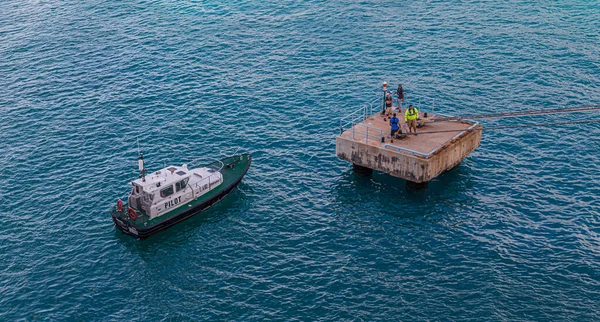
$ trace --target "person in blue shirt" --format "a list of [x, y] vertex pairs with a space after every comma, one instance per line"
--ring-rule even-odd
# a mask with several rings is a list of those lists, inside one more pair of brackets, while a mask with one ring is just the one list
[[391, 117], [389, 121], [391, 126], [391, 133], [390, 135], [393, 139], [395, 134], [398, 131], [399, 127], [399, 120], [396, 116], [396, 113], [394, 113], [392, 119]]

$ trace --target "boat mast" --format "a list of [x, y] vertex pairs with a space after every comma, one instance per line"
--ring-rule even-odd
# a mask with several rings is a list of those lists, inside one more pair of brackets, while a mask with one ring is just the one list
[[140, 149], [139, 143], [139, 139], [135, 139], [137, 140], [138, 150], [138, 155], [139, 153], [138, 160], [138, 166], [140, 173], [140, 178], [142, 178], [142, 181], [145, 182], [145, 174], [146, 170], [144, 167], [144, 161], [143, 156]]

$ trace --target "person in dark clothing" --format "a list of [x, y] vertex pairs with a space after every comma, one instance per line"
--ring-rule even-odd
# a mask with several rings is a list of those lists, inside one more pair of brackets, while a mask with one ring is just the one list
[[399, 84], [397, 90], [398, 104], [399, 112], [401, 107], [403, 100], [404, 102], [404, 91], [402, 85], [403, 84]]
[[396, 112], [395, 114], [394, 112], [393, 117], [391, 117], [389, 121], [391, 126], [391, 130], [390, 135], [393, 139], [394, 137], [399, 128], [399, 120], [396, 116]]
[[393, 99], [390, 93], [389, 92], [386, 94], [385, 105], [386, 103], [385, 115], [390, 116], [392, 112], [392, 107]]

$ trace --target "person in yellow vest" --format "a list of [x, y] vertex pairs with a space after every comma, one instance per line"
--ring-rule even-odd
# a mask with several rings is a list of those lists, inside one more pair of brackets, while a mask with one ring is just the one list
[[418, 109], [414, 108], [412, 104], [411, 104], [405, 113], [405, 122], [406, 122], [409, 129], [409, 132], [413, 132], [410, 130], [414, 130], [414, 133], [416, 133], [417, 125], [417, 119], [419, 114]]

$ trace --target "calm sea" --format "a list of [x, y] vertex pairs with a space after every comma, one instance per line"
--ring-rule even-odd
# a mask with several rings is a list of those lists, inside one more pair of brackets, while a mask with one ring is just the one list
[[[499, 321], [600, 320], [600, 124], [484, 132], [481, 146], [455, 169], [432, 181], [426, 190], [406, 191], [405, 181], [376, 172], [370, 177], [355, 177], [350, 164], [334, 157], [340, 118], [375, 98], [384, 79], [394, 87], [402, 82], [409, 100], [419, 95], [435, 98], [437, 112], [458, 115], [574, 106], [600, 103], [600, 4], [596, 1], [202, 1], [2, 0], [0, 8], [0, 320], [92, 320], [377, 321]], [[253, 165], [237, 191], [212, 209], [143, 242], [118, 233], [108, 214], [118, 198], [124, 198], [136, 174], [137, 137], [151, 172], [167, 164], [180, 164], [198, 158], [218, 158], [221, 149], [240, 145], [255, 156]], [[583, 114], [483, 121], [488, 126], [590, 119], [600, 115]]]

